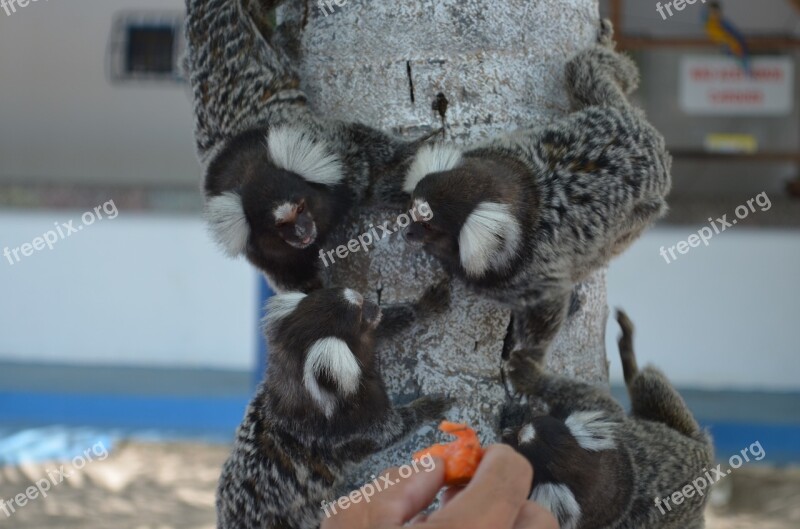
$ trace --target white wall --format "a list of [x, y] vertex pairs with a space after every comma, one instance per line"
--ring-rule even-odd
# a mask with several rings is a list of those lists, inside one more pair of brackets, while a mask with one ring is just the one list
[[[0, 360], [159, 366], [210, 367], [250, 370], [255, 361], [258, 308], [256, 275], [245, 262], [226, 259], [210, 241], [200, 218], [148, 216], [120, 211], [116, 218], [97, 221], [84, 229], [11, 265], [6, 257], [0, 257]], [[81, 211], [49, 211], [33, 213], [0, 212], [0, 249], [18, 247], [60, 224], [75, 218], [75, 227], [81, 224]]]
[[143, 82], [113, 85], [109, 82], [106, 67], [114, 16], [124, 11], [181, 13], [185, 10], [182, 0], [55, 0], [47, 2], [39, 0], [8, 16], [0, 9], [0, 180], [16, 181], [130, 183], [180, 183], [192, 185], [200, 180], [200, 171], [194, 152], [192, 111], [186, 85], [160, 82]]
[[[708, 247], [701, 245], [669, 264], [659, 255], [660, 246], [671, 247], [703, 227], [686, 227], [652, 230], [611, 265], [608, 278], [609, 304], [626, 310], [637, 325], [636, 348], [641, 365], [650, 362], [663, 369], [675, 383], [686, 386], [785, 389], [800, 390], [800, 231], [749, 230], [745, 227], [735, 226], [711, 239]], [[616, 342], [619, 331], [615, 321], [610, 317], [607, 335], [607, 350], [611, 365], [612, 380], [622, 381]]]
[[[12, 360], [250, 369], [254, 362], [257, 327], [257, 276], [245, 262], [227, 260], [212, 245], [199, 218], [147, 216], [120, 211], [118, 218], [102, 220], [13, 265], [0, 255], [0, 360]], [[625, 308], [637, 324], [636, 347], [641, 363], [655, 362], [680, 386], [786, 389], [800, 390], [800, 231], [752, 231], [744, 227], [733, 227], [667, 265], [658, 250], [686, 239], [694, 231], [693, 227], [652, 230], [610, 266], [608, 286], [610, 306]], [[54, 222], [80, 221], [80, 212], [0, 213], [0, 250], [31, 241], [53, 227]], [[613, 320], [609, 322], [607, 342], [613, 380], [621, 380], [616, 343], [618, 328]]]

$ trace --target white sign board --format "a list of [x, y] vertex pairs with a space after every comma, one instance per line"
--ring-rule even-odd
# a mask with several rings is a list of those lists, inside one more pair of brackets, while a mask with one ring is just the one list
[[740, 62], [736, 58], [715, 56], [686, 56], [681, 59], [680, 72], [680, 101], [681, 109], [688, 114], [700, 115], [751, 116], [785, 116], [792, 112], [794, 100], [794, 64], [791, 57], [777, 57], [751, 58], [751, 75], [746, 73]]

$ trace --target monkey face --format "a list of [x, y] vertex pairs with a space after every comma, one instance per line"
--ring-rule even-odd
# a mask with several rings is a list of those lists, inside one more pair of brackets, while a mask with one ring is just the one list
[[458, 237], [459, 229], [458, 222], [454, 219], [452, 208], [446, 206], [442, 207], [434, 207], [424, 198], [415, 196], [412, 200], [411, 211], [415, 213], [413, 222], [404, 230], [403, 235], [406, 241], [412, 244], [419, 245], [427, 252], [446, 263], [456, 264], [458, 259]]
[[271, 269], [266, 261], [282, 263], [287, 266], [300, 256], [303, 251], [313, 251], [312, 246], [319, 243], [328, 231], [323, 228], [331, 215], [324, 206], [325, 200], [324, 191], [288, 171], [272, 168], [262, 177], [256, 178], [244, 186], [241, 192], [241, 198], [247, 231], [246, 256], [257, 266], [265, 270]]
[[466, 278], [479, 280], [491, 273], [502, 273], [517, 256], [520, 246], [522, 228], [516, 217], [515, 185], [518, 169], [507, 164], [472, 156], [463, 157], [457, 156], [457, 160], [442, 164], [449, 154], [432, 151], [426, 155], [434, 161], [426, 164], [445, 169], [426, 173], [422, 163], [426, 156], [418, 157], [412, 166], [407, 184], [415, 183], [411, 198], [415, 205], [423, 202], [429, 204], [432, 215], [430, 219], [417, 220], [406, 232], [406, 240], [422, 243], [426, 251], [439, 259], [451, 271]]
[[278, 246], [272, 250], [278, 250], [286, 245], [293, 248], [302, 250], [314, 244], [319, 236], [317, 212], [318, 192], [313, 185], [308, 183], [294, 173], [277, 168], [271, 167], [265, 174], [248, 183], [243, 192], [244, 209], [253, 234], [260, 240], [259, 244], [263, 246]]
[[255, 129], [239, 135], [228, 144], [209, 166], [205, 183], [206, 199], [205, 216], [213, 238], [230, 257], [243, 256], [267, 275], [273, 288], [282, 291], [296, 290], [309, 291], [322, 287], [316, 254], [332, 226], [351, 206], [352, 197], [344, 178], [343, 165], [329, 147], [313, 133], [300, 127], [284, 126], [270, 129]]
[[414, 243], [425, 243], [431, 240], [435, 227], [438, 228], [438, 224], [433, 224], [433, 213], [429, 204], [425, 199], [419, 198], [413, 198], [409, 210], [411, 213], [412, 222], [403, 233], [407, 241]]
[[404, 236], [407, 241], [416, 244], [421, 244], [426, 245], [435, 244], [441, 238], [447, 234], [438, 223], [434, 223], [432, 219], [422, 219], [411, 223], [404, 232]]
[[318, 234], [317, 227], [311, 212], [308, 207], [305, 199], [300, 199], [295, 201], [282, 203], [273, 210], [272, 214], [274, 218], [274, 225], [279, 237], [289, 245], [298, 249], [304, 249], [315, 243]]

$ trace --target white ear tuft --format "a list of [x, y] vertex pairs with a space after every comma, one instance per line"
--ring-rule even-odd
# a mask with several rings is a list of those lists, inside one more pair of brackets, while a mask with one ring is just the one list
[[530, 499], [534, 501], [550, 511], [553, 516], [558, 520], [560, 529], [575, 529], [580, 521], [581, 511], [580, 507], [574, 495], [565, 484], [546, 483], [535, 486], [531, 495]]
[[469, 216], [462, 228], [459, 236], [460, 260], [468, 276], [479, 277], [491, 268], [500, 269], [511, 261], [516, 252], [520, 237], [520, 227], [516, 220], [511, 213], [509, 205], [491, 202], [481, 202]]
[[454, 146], [440, 144], [435, 145], [426, 145], [419, 149], [408, 171], [404, 184], [404, 192], [411, 194], [422, 179], [429, 174], [451, 170], [455, 168], [460, 164], [462, 157], [462, 151]]
[[344, 296], [347, 301], [352, 304], [360, 307], [363, 303], [363, 296], [359, 293], [352, 289], [348, 288], [344, 290]]
[[611, 420], [604, 412], [598, 411], [589, 412], [587, 411], [573, 412], [564, 422], [580, 446], [586, 450], [591, 451], [597, 451], [614, 449], [615, 445], [614, 437], [614, 433], [618, 423]]
[[290, 292], [283, 294], [275, 295], [269, 298], [266, 304], [266, 312], [264, 320], [268, 326], [287, 316], [293, 312], [301, 301], [306, 297], [306, 294], [299, 292]]
[[529, 444], [533, 442], [536, 436], [536, 432], [533, 424], [529, 423], [522, 427], [518, 433], [518, 441], [520, 445]]
[[326, 410], [330, 407], [331, 401], [330, 397], [324, 389], [319, 387], [316, 377], [324, 373], [328, 375], [335, 381], [340, 393], [346, 396], [356, 392], [360, 384], [361, 370], [359, 363], [348, 346], [343, 340], [333, 337], [327, 337], [317, 341], [309, 348], [304, 367], [304, 384], [314, 399]]
[[233, 192], [226, 192], [220, 195], [209, 198], [206, 202], [204, 216], [207, 222], [213, 239], [223, 248], [227, 255], [234, 257], [244, 252], [250, 231], [245, 215], [240, 194]]
[[273, 163], [280, 168], [296, 173], [309, 182], [332, 186], [339, 183], [343, 179], [344, 173], [341, 161], [332, 153], [324, 142], [320, 140], [314, 140], [306, 131], [295, 127], [284, 126], [273, 129], [269, 132], [267, 140], [268, 150]]

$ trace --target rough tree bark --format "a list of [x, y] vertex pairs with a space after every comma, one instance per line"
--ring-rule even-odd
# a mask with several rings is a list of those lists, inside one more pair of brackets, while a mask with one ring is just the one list
[[[326, 17], [315, 2], [291, 2], [279, 11], [279, 21], [288, 21], [302, 28], [298, 68], [312, 107], [327, 117], [360, 122], [413, 137], [446, 124], [447, 138], [463, 145], [517, 128], [533, 126], [565, 112], [568, 106], [563, 86], [565, 62], [572, 54], [594, 42], [599, 18], [597, 0], [349, 0]], [[472, 424], [486, 441], [494, 441], [497, 415], [505, 396], [499, 377], [500, 356], [509, 314], [468, 292], [455, 281], [450, 312], [414, 326], [382, 353], [382, 366], [391, 396], [401, 403], [422, 393], [449, 393], [459, 401], [447, 418]], [[327, 281], [379, 297], [381, 304], [410, 301], [445, 275], [433, 259], [408, 247], [397, 233], [379, 242], [369, 254], [355, 253], [327, 268]], [[581, 289], [582, 308], [564, 326], [550, 353], [548, 363], [554, 371], [590, 381], [607, 381], [604, 335], [607, 313], [604, 271], [594, 275]], [[387, 466], [406, 463], [412, 451], [437, 439], [433, 427], [422, 430], [419, 435], [370, 459], [349, 477], [355, 485], [368, 481], [370, 475]], [[401, 211], [375, 208], [361, 210], [352, 224], [341, 228], [326, 245], [329, 250], [376, 225], [395, 220]], [[432, 106], [441, 93], [448, 103], [444, 118]]]

